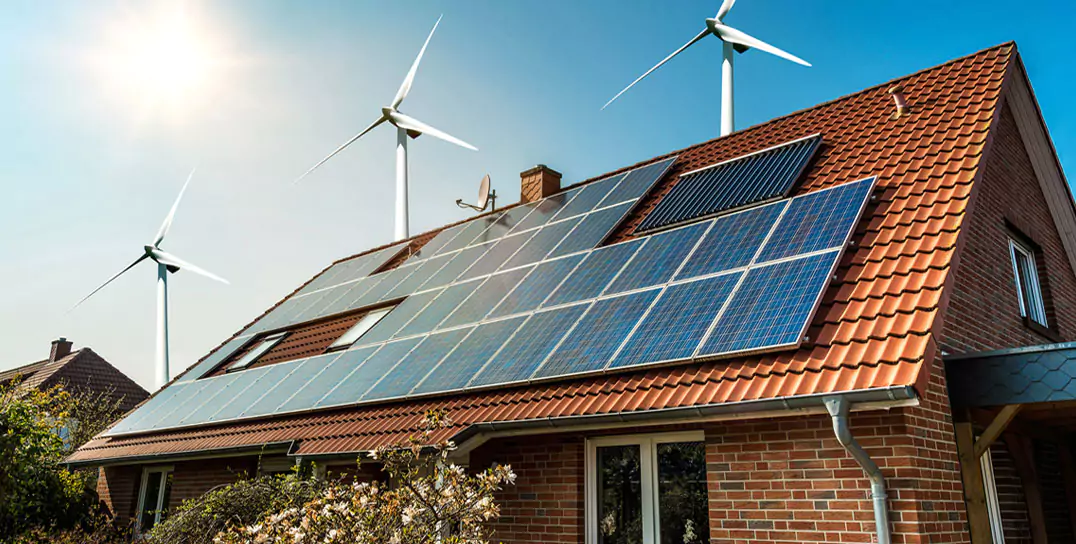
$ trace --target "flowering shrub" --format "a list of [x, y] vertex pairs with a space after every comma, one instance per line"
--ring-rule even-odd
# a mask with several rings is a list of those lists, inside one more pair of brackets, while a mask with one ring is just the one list
[[214, 541], [219, 544], [255, 544], [285, 542], [292, 544], [362, 543], [367, 544], [485, 544], [491, 536], [488, 524], [500, 515], [493, 494], [504, 486], [514, 483], [515, 475], [508, 466], [495, 466], [477, 474], [470, 474], [447, 460], [455, 446], [450, 442], [430, 443], [432, 432], [448, 424], [443, 412], [431, 412], [426, 415], [423, 434], [394, 447], [384, 447], [370, 454], [371, 461], [382, 463], [392, 483], [335, 481], [329, 484], [323, 495], [299, 507], [287, 508], [267, 516], [258, 523], [232, 526], [218, 535]]

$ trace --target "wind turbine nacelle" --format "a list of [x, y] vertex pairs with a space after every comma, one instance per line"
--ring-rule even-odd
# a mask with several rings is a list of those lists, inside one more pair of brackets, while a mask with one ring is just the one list
[[179, 271], [180, 269], [181, 268], [171, 265], [166, 265], [166, 269], [171, 273], [175, 273]]
[[[721, 39], [721, 32], [718, 30], [717, 25], [725, 25], [721, 21], [715, 18], [707, 18], [706, 23], [707, 27], [713, 35]], [[742, 44], [734, 43], [732, 48], [739, 53], [743, 53], [750, 49], [750, 47]]]
[[417, 139], [418, 137], [422, 135], [422, 133], [417, 131], [411, 130], [406, 130], [407, 135], [411, 138], [413, 139]]

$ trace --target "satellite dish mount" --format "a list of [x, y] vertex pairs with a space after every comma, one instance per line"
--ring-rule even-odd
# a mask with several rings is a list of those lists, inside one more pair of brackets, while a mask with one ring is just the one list
[[456, 205], [461, 208], [469, 208], [477, 212], [481, 212], [485, 211], [488, 205], [492, 211], [496, 209], [495, 204], [497, 196], [495, 190], [491, 190], [491, 180], [488, 174], [482, 178], [480, 185], [477, 204], [470, 204], [465, 202], [461, 199], [456, 199]]

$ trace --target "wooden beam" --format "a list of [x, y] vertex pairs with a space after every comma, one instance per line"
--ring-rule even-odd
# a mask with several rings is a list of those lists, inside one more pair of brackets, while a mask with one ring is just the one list
[[975, 445], [973, 424], [969, 422], [959, 422], [954, 424], [956, 432], [958, 455], [967, 508], [972, 544], [992, 544], [991, 528], [982, 473], [981, 456], [975, 454]]
[[974, 444], [974, 453], [976, 457], [982, 457], [1020, 411], [1024, 405], [1015, 404], [1004, 406], [987, 427]]
[[1038, 478], [1033, 455], [1033, 446], [1030, 438], [1012, 433], [1005, 433], [1004, 438], [1007, 443], [1022, 484], [1028, 511], [1033, 544], [1047, 544], [1046, 524]]

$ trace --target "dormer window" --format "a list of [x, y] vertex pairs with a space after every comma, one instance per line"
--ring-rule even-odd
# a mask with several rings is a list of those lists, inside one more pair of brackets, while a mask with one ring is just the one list
[[284, 339], [288, 333], [282, 332], [264, 338], [254, 345], [241, 357], [226, 367], [227, 372], [237, 371], [245, 369], [255, 362], [263, 355], [274, 347]]
[[345, 349], [353, 344], [390, 312], [395, 307], [387, 307], [381, 309], [370, 311], [361, 318], [349, 329], [332, 343], [327, 350], [328, 352]]
[[1010, 237], [1009, 246], [1021, 317], [1044, 327], [1048, 327], [1043, 293], [1038, 274], [1034, 250], [1024, 243]]

